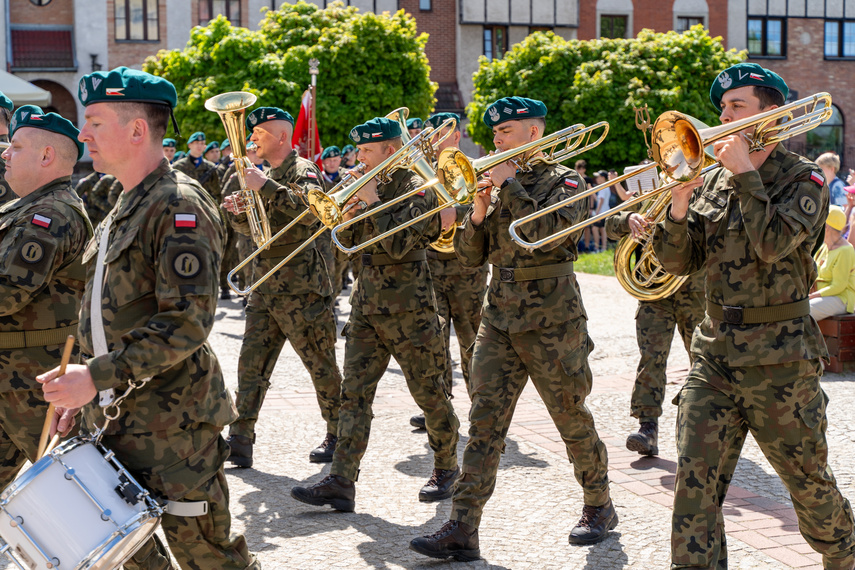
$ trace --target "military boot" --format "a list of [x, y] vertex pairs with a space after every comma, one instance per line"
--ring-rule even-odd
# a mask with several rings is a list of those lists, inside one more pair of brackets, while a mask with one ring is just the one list
[[480, 555], [478, 529], [459, 521], [451, 520], [443, 525], [440, 530], [432, 535], [413, 539], [410, 543], [411, 550], [429, 557], [443, 559], [451, 557], [459, 561], [467, 562], [480, 559]]
[[455, 489], [460, 473], [459, 467], [452, 470], [433, 469], [432, 475], [427, 483], [419, 492], [419, 500], [423, 502], [429, 502], [442, 500], [451, 497]]
[[657, 423], [651, 422], [641, 422], [639, 431], [628, 436], [626, 443], [627, 449], [637, 452], [642, 455], [651, 456], [658, 455], [658, 427]]
[[584, 505], [582, 516], [577, 524], [572, 530], [569, 536], [569, 540], [570, 544], [584, 545], [597, 543], [606, 538], [608, 531], [616, 527], [618, 523], [618, 517], [611, 501], [600, 507]]
[[353, 512], [355, 507], [355, 483], [343, 477], [331, 474], [318, 483], [307, 488], [301, 487], [294, 487], [291, 491], [292, 498], [304, 503], [317, 506], [329, 505], [338, 511]]
[[410, 425], [418, 429], [422, 430], [426, 430], [426, 422], [424, 414], [418, 414], [410, 418]]
[[253, 439], [246, 436], [238, 435], [230, 435], [227, 441], [230, 449], [230, 454], [227, 460], [237, 467], [250, 468], [253, 463], [252, 455], [253, 443]]
[[323, 442], [316, 448], [310, 452], [309, 459], [310, 462], [319, 463], [328, 463], [332, 462], [337, 442], [337, 436], [328, 432]]

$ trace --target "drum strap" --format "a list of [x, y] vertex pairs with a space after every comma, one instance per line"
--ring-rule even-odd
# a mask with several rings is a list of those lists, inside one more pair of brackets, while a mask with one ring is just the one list
[[206, 515], [208, 512], [208, 505], [207, 501], [186, 502], [166, 501], [166, 505], [165, 512], [171, 515], [179, 517], [196, 517]]
[[[102, 295], [105, 267], [105, 259], [109, 241], [109, 235], [113, 219], [113, 214], [107, 216], [100, 239], [96, 264], [90, 308], [90, 316], [94, 356], [101, 356], [107, 354], [108, 350], [102, 315]], [[102, 408], [111, 404], [115, 398], [115, 390], [111, 388], [99, 392], [100, 399], [99, 403]]]

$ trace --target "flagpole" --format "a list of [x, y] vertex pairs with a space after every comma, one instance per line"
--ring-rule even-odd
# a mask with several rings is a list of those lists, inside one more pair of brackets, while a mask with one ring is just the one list
[[316, 146], [315, 135], [317, 126], [316, 111], [316, 83], [318, 72], [319, 60], [312, 57], [309, 61], [309, 71], [311, 79], [310, 92], [310, 103], [308, 111], [308, 116], [309, 130], [307, 142], [307, 157], [311, 162], [316, 162], [315, 151]]

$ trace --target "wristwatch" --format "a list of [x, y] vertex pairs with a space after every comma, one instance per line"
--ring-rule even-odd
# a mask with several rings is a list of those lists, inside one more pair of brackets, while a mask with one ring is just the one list
[[500, 187], [500, 190], [503, 189], [509, 184], [515, 181], [516, 180], [515, 177], [508, 177], [502, 184]]

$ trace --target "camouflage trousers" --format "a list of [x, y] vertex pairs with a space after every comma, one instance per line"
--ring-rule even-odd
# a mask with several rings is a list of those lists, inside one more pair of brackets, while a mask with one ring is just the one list
[[[164, 513], [161, 524], [169, 549], [183, 570], [260, 569], [260, 565], [249, 551], [243, 535], [232, 535], [228, 485], [222, 466], [228, 454], [228, 446], [220, 435], [221, 429], [214, 426], [197, 426], [180, 432], [148, 434], [118, 434], [105, 436], [101, 442], [116, 454], [117, 459], [148, 489], [161, 498], [185, 502], [207, 501], [208, 513], [199, 517], [178, 517]], [[127, 570], [165, 570], [174, 568], [166, 548], [157, 536], [152, 536], [123, 567]]]
[[[447, 265], [454, 264], [462, 268], [458, 260], [441, 260], [428, 258], [437, 304], [437, 312], [448, 323], [444, 330], [446, 346], [450, 346], [450, 337], [451, 323], [453, 323], [460, 350], [460, 363], [467, 393], [469, 390], [470, 364], [477, 332], [480, 325], [482, 305], [487, 286], [487, 269], [486, 265], [478, 270], [452, 273], [447, 270]], [[444, 378], [447, 390], [450, 395], [452, 391], [452, 367], [449, 359]]]
[[672, 568], [727, 568], [727, 554], [722, 506], [747, 433], [751, 433], [789, 492], [798, 518], [800, 532], [811, 547], [822, 555], [825, 569], [852, 569], [855, 561], [855, 527], [849, 502], [842, 495], [827, 463], [826, 420], [827, 397], [820, 387], [821, 366], [819, 360], [791, 362], [777, 365], [736, 368], [697, 355], [688, 380], [675, 400], [678, 405], [677, 426], [678, 467], [676, 475], [672, 524]]
[[453, 498], [451, 518], [475, 527], [479, 526], [484, 506], [493, 493], [501, 454], [516, 404], [530, 376], [564, 442], [578, 483], [583, 487], [585, 505], [600, 506], [609, 502], [608, 465], [606, 448], [596, 432], [592, 415], [584, 403], [593, 386], [587, 355], [593, 350], [593, 343], [588, 337], [585, 319], [580, 318], [554, 327], [512, 334], [497, 329], [483, 319], [475, 343], [470, 380], [471, 399], [469, 440], [464, 451], [462, 470], [463, 474]]
[[[237, 242], [238, 233], [233, 230], [229, 224], [225, 224], [226, 234], [226, 239], [224, 245], [219, 283], [221, 290], [226, 291], [230, 290], [227, 279], [229, 272], [244, 258], [239, 258]], [[236, 278], [235, 282], [240, 282]]]
[[447, 350], [443, 342], [439, 317], [433, 309], [427, 308], [417, 311], [387, 315], [363, 315], [354, 308], [344, 332], [346, 337], [345, 358], [338, 437], [331, 473], [355, 481], [358, 475], [360, 462], [367, 448], [373, 412], [372, 406], [378, 384], [388, 366], [391, 356], [395, 358], [402, 370], [410, 393], [425, 416], [429, 445], [434, 453], [434, 464], [436, 469], [455, 469], [457, 465], [456, 449], [459, 438], [459, 422], [443, 385], [443, 376]]
[[335, 325], [330, 298], [311, 293], [306, 295], [274, 295], [254, 292], [250, 295], [246, 310], [245, 332], [239, 358], [236, 400], [238, 418], [230, 427], [230, 434], [254, 438], [254, 431], [273, 370], [286, 340], [300, 357], [312, 380], [327, 432], [334, 435], [337, 431], [342, 379], [335, 358]]
[[44, 399], [41, 388], [36, 390], [17, 390], [0, 392], [0, 443], [0, 491], [8, 486], [14, 479], [27, 460], [36, 463], [39, 441], [49, 404]]
[[335, 274], [336, 268], [336, 257], [333, 249], [338, 250], [333, 243], [332, 245], [330, 233], [326, 232], [319, 237], [315, 242], [317, 248], [323, 259], [327, 269], [327, 273], [330, 277], [331, 284], [333, 288], [331, 297], [331, 301], [334, 305], [337, 295], [342, 291], [340, 287], [337, 291], [334, 287]]
[[344, 288], [344, 282], [349, 270], [352, 269], [354, 277], [358, 274], [358, 268], [352, 264], [349, 255], [344, 253], [333, 244], [331, 247], [335, 260], [334, 271], [329, 272], [332, 283], [334, 296], [338, 296]]
[[662, 406], [665, 393], [667, 360], [670, 352], [675, 326], [680, 334], [687, 352], [691, 358], [690, 347], [693, 331], [705, 316], [705, 298], [703, 292], [686, 291], [679, 289], [669, 297], [652, 302], [640, 301], [636, 314], [636, 334], [640, 357], [631, 399], [631, 416], [641, 421], [658, 423], [658, 419], [662, 414]]

